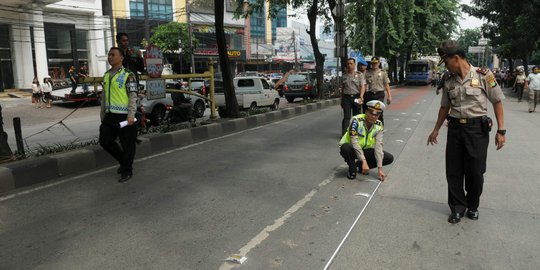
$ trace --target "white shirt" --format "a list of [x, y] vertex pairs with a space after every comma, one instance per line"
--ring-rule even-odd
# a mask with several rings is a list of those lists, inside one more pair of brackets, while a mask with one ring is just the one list
[[50, 92], [52, 91], [52, 87], [50, 83], [48, 81], [47, 83], [43, 83], [42, 86], [42, 91], [45, 92]]
[[32, 93], [35, 94], [40, 93], [41, 89], [40, 91], [40, 86], [36, 84], [33, 83], [32, 86]]
[[540, 73], [534, 73], [536, 74], [530, 73], [527, 78], [528, 83], [528, 87], [533, 90], [540, 90]]

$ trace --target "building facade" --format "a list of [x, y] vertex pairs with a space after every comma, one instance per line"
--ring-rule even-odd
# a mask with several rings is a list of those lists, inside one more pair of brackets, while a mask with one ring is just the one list
[[107, 63], [107, 48], [112, 45], [106, 37], [111, 35], [108, 17], [103, 15], [101, 0], [45, 0], [28, 4], [28, 1], [18, 0], [4, 0], [0, 5], [0, 90], [11, 88], [30, 88], [33, 78], [37, 77], [41, 82], [46, 75], [51, 77], [55, 83], [65, 80], [70, 66], [77, 68], [83, 64], [88, 64], [90, 76], [100, 76], [106, 71]]

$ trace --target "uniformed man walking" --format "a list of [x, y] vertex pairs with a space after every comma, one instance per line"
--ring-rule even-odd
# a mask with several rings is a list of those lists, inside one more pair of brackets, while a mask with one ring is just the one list
[[495, 136], [495, 143], [497, 150], [501, 149], [505, 144], [504, 114], [502, 101], [505, 97], [492, 72], [487, 69], [476, 68], [469, 64], [465, 52], [456, 41], [444, 41], [437, 50], [441, 58], [440, 65], [443, 61], [451, 74], [444, 83], [440, 108], [435, 126], [428, 138], [427, 143], [432, 145], [437, 143], [439, 130], [446, 118], [448, 118], [448, 129], [446, 149], [446, 175], [448, 186], [448, 202], [451, 212], [448, 221], [453, 224], [458, 223], [466, 213], [468, 218], [475, 220], [479, 218], [478, 206], [483, 187], [489, 137], [489, 132], [491, 128], [491, 120], [487, 115], [487, 101], [491, 102], [495, 113], [498, 129]]
[[528, 89], [529, 93], [529, 113], [531, 113], [535, 111], [537, 105], [540, 101], [540, 71], [538, 66], [534, 66], [531, 73], [526, 77], [525, 85], [524, 89]]
[[[373, 57], [371, 60], [371, 69], [367, 71], [366, 75], [366, 79], [368, 86], [365, 93], [363, 97], [364, 105], [363, 107], [364, 111], [367, 109], [366, 103], [372, 100], [378, 100], [384, 103], [385, 95], [386, 90], [386, 104], [389, 105], [391, 104], [392, 98], [389, 85], [390, 81], [387, 74], [384, 70], [380, 69], [380, 61], [378, 57]], [[380, 121], [384, 123], [383, 115], [379, 116]]]
[[360, 107], [362, 103], [362, 97], [365, 90], [365, 86], [366, 82], [364, 76], [364, 74], [356, 72], [356, 60], [353, 58], [349, 58], [347, 61], [346, 72], [342, 78], [342, 83], [341, 87], [342, 91], [341, 100], [341, 106], [343, 110], [342, 129], [341, 135], [345, 134], [350, 121], [351, 117], [360, 113]]
[[[137, 132], [135, 124], [135, 119], [137, 96], [137, 84], [135, 76], [132, 72], [122, 66], [122, 62], [124, 58], [122, 50], [117, 47], [113, 47], [109, 50], [108, 57], [108, 61], [112, 68], [106, 72], [103, 78], [103, 90], [101, 106], [101, 121], [99, 139], [100, 145], [118, 161], [121, 167], [117, 171], [121, 176], [118, 182], [124, 182], [129, 180], [133, 175], [132, 166], [136, 149], [136, 138]], [[127, 126], [121, 128], [120, 123], [127, 120]], [[120, 141], [120, 145], [115, 141], [118, 137]]]
[[386, 174], [384, 173], [383, 166], [393, 163], [393, 155], [383, 150], [383, 136], [384, 130], [382, 122], [377, 119], [382, 113], [385, 108], [385, 104], [381, 101], [373, 100], [366, 104], [368, 109], [362, 114], [353, 116], [349, 126], [339, 143], [340, 147], [340, 153], [349, 167], [347, 177], [352, 180], [356, 178], [357, 168], [363, 174], [368, 174], [370, 169], [378, 167], [378, 177], [380, 181], [384, 181]]

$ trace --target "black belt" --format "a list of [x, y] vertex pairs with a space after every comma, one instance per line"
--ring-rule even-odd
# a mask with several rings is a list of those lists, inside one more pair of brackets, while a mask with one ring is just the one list
[[450, 123], [454, 124], [469, 125], [482, 123], [482, 118], [484, 117], [465, 118], [462, 118], [448, 117], [449, 124]]
[[384, 92], [384, 90], [382, 91], [367, 91], [367, 93], [376, 94], [383, 92]]

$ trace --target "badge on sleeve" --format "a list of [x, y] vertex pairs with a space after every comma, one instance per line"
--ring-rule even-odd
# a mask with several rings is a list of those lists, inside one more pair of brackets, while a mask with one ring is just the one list
[[350, 136], [358, 136], [358, 131], [357, 131], [359, 123], [358, 122], [356, 119], [354, 119], [351, 124], [350, 131]]
[[131, 73], [128, 77], [126, 85], [127, 92], [136, 92], [138, 91], [137, 87], [137, 83], [133, 75]]
[[495, 78], [493, 74], [488, 74], [490, 75], [486, 76], [486, 80], [491, 88], [493, 88], [497, 86], [497, 83]]

